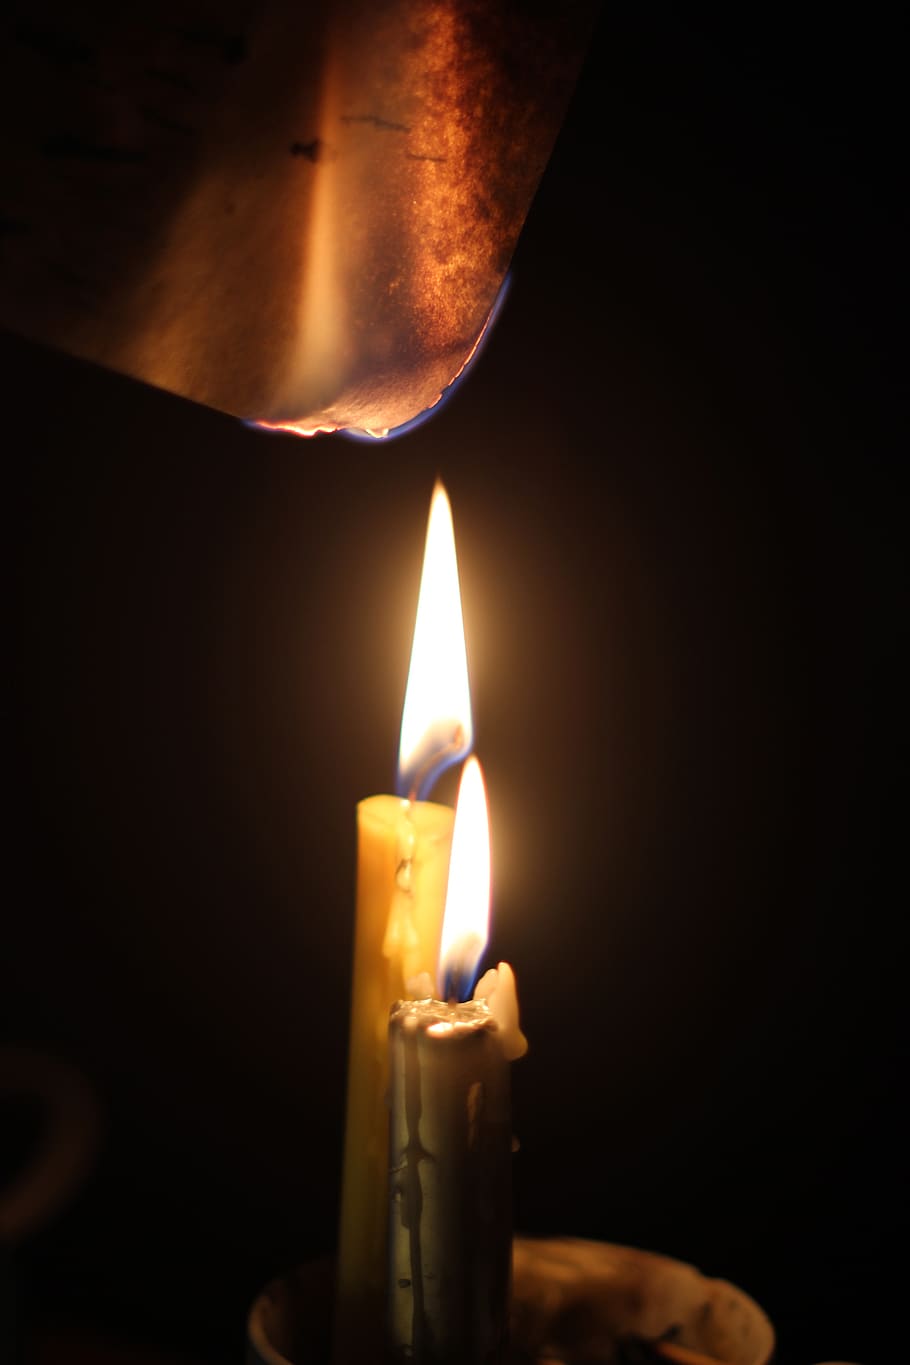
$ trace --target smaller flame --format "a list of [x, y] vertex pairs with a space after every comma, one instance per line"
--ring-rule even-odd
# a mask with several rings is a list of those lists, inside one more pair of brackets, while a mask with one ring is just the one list
[[451, 508], [444, 486], [437, 480], [431, 503], [422, 575], [401, 728], [398, 775], [398, 794], [412, 798], [425, 796], [443, 770], [464, 757], [472, 748], [473, 730], [464, 631]]
[[486, 795], [481, 767], [476, 758], [472, 757], [466, 761], [462, 774], [456, 807], [439, 960], [439, 978], [442, 999], [463, 1001], [469, 997], [489, 935], [491, 884], [491, 847]]

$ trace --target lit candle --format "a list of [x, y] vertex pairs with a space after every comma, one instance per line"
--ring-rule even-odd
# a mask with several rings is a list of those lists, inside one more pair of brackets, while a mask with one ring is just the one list
[[388, 1117], [388, 1021], [391, 1004], [420, 991], [419, 982], [435, 972], [439, 951], [453, 823], [452, 808], [422, 800], [443, 768], [465, 756], [472, 743], [470, 694], [451, 510], [443, 485], [437, 483], [432, 499], [402, 725], [397, 795], [370, 796], [358, 805], [357, 893], [346, 1121], [334, 1342], [335, 1361], [350, 1364], [374, 1357], [383, 1337], [387, 1247]]
[[456, 811], [438, 977], [442, 999], [403, 1000], [393, 1009], [389, 1027], [391, 1061], [390, 1114], [389, 1332], [391, 1360], [421, 1365], [471, 1365], [501, 1361], [506, 1347], [511, 1253], [511, 1131], [509, 1062], [527, 1050], [519, 1027], [514, 975], [507, 963], [485, 974], [471, 1001], [457, 1003], [470, 990], [488, 935], [490, 892], [490, 846], [486, 799], [479, 763], [471, 757], [464, 767]]

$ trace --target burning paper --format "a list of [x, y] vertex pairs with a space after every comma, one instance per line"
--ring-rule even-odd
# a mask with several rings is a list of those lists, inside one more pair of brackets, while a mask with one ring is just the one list
[[247, 419], [305, 433], [346, 427], [383, 435], [431, 407], [470, 357], [493, 308], [523, 221], [563, 116], [591, 21], [592, 5], [525, 7], [457, 0], [349, 0], [304, 6], [294, 3], [134, 6], [112, 27], [103, 8], [81, 7], [78, 22], [60, 0], [43, 7], [40, 26], [22, 10], [0, 84], [7, 106], [0, 127], [6, 170], [5, 250], [0, 261], [0, 322], [21, 333]]

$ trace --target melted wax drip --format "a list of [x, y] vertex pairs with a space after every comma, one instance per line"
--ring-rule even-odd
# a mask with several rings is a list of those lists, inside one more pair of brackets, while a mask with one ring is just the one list
[[420, 1140], [420, 1122], [422, 1106], [417, 1030], [405, 1030], [405, 1099], [408, 1140], [405, 1177], [404, 1222], [409, 1234], [410, 1265], [413, 1300], [412, 1339], [413, 1355], [418, 1361], [425, 1358], [428, 1328], [425, 1308], [421, 1238], [421, 1221], [423, 1209], [423, 1198], [419, 1164], [427, 1155]]

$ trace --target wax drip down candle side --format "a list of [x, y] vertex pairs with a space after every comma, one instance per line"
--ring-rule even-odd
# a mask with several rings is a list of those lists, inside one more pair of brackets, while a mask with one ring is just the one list
[[488, 937], [490, 897], [490, 839], [485, 791], [479, 763], [472, 756], [464, 765], [456, 809], [438, 976], [443, 997], [399, 1001], [390, 1016], [390, 1136], [388, 1301], [389, 1359], [412, 1365], [461, 1365], [502, 1360], [506, 1353], [512, 1240], [510, 1062], [523, 1054], [527, 1045], [519, 1026], [514, 974], [507, 963], [486, 973], [470, 1000], [461, 997], [469, 992]]
[[392, 1004], [420, 992], [420, 982], [434, 975], [439, 954], [454, 815], [452, 808], [424, 799], [443, 770], [469, 753], [473, 739], [470, 691], [451, 507], [444, 488], [438, 482], [432, 496], [408, 679], [403, 709], [396, 795], [376, 795], [359, 802], [357, 810], [357, 884], [346, 1113], [333, 1354], [336, 1365], [350, 1365], [373, 1358], [384, 1335], [387, 1246], [388, 1119], [388, 1019]]

